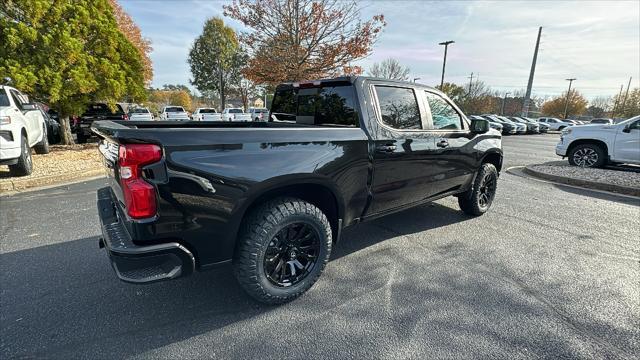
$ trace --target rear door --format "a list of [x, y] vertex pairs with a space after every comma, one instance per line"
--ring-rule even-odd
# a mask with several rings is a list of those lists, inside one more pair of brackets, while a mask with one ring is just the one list
[[373, 81], [366, 89], [370, 94], [375, 115], [373, 139], [373, 171], [371, 188], [372, 200], [368, 209], [368, 214], [380, 213], [410, 204], [431, 196], [438, 191], [433, 188], [433, 183], [441, 171], [433, 161], [432, 155], [435, 149], [435, 139], [431, 133], [426, 130], [426, 110], [419, 90], [407, 85], [390, 85]]

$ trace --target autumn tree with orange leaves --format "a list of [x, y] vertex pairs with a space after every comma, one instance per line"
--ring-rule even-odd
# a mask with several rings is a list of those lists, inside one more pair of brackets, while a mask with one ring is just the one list
[[225, 15], [239, 21], [252, 31], [242, 33], [239, 38], [249, 52], [250, 58], [243, 74], [249, 79], [260, 84], [274, 85], [283, 82], [330, 77], [355, 71], [349, 64], [368, 55], [377, 37], [386, 24], [383, 15], [377, 15], [367, 21], [361, 20], [359, 7], [355, 1], [331, 0], [234, 0], [232, 4], [223, 6]]
[[140, 29], [133, 20], [124, 10], [119, 4], [117, 0], [108, 0], [113, 10], [114, 16], [119, 30], [134, 46], [140, 54], [143, 64], [143, 77], [146, 85], [149, 85], [153, 76], [153, 72], [152, 63], [150, 58], [150, 54], [152, 50], [151, 43], [149, 39], [143, 37]]

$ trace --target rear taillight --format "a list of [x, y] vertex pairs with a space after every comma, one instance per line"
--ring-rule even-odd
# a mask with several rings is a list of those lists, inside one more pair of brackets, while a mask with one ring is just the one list
[[120, 179], [122, 189], [128, 214], [131, 218], [138, 219], [153, 217], [157, 211], [156, 204], [157, 202], [155, 188], [143, 179], [142, 174], [142, 167], [146, 165], [160, 161], [162, 157], [162, 152], [159, 146], [151, 144], [128, 144], [119, 146], [119, 161], [118, 159]]
[[129, 119], [128, 116], [129, 115], [123, 114], [122, 117], [123, 120], [128, 120]]

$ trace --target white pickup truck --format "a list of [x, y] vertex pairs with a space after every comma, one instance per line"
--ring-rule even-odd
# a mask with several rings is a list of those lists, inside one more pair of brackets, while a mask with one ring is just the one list
[[609, 163], [617, 163], [640, 164], [640, 115], [617, 124], [598, 124], [568, 127], [563, 130], [560, 140], [556, 147], [556, 154], [563, 157], [567, 157], [570, 165], [585, 167], [601, 167]]
[[239, 108], [225, 108], [222, 113], [222, 120], [225, 121], [252, 121], [251, 116], [251, 114], [244, 113], [243, 109]]
[[190, 120], [189, 116], [185, 110], [182, 106], [165, 106], [159, 116], [160, 120], [169, 120], [186, 121]]
[[23, 176], [31, 174], [33, 169], [31, 154], [32, 146], [38, 154], [45, 154], [49, 152], [49, 146], [47, 134], [47, 126], [41, 112], [35, 103], [30, 103], [27, 97], [15, 88], [7, 86], [0, 86], [0, 165], [8, 165], [11, 176]]
[[222, 117], [220, 113], [217, 113], [216, 109], [210, 108], [198, 108], [193, 112], [192, 116], [192, 120], [197, 121], [222, 121]]

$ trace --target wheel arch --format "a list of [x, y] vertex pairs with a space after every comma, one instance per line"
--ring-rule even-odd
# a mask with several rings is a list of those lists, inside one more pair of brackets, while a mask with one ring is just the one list
[[308, 202], [316, 206], [321, 209], [331, 224], [334, 242], [338, 241], [338, 236], [341, 229], [341, 221], [344, 217], [345, 208], [345, 204], [340, 192], [335, 184], [328, 179], [322, 177], [294, 176], [287, 176], [271, 179], [266, 181], [257, 186], [251, 193], [243, 203], [238, 215], [239, 223], [243, 221], [247, 214], [264, 202], [280, 197], [294, 197]]
[[595, 144], [599, 146], [604, 150], [605, 154], [605, 160], [609, 155], [609, 150], [607, 145], [604, 141], [597, 139], [578, 139], [573, 141], [568, 145], [567, 150], [567, 155], [568, 157], [570, 153], [576, 146], [584, 144]]
[[485, 154], [481, 160], [481, 164], [488, 163], [490, 163], [494, 165], [499, 173], [500, 173], [502, 168], [503, 162], [503, 153], [499, 151], [495, 150], [497, 151], [492, 151]]

